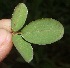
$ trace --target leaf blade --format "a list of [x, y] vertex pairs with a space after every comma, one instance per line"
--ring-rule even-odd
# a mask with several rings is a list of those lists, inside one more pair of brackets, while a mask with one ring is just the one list
[[18, 51], [24, 59], [25, 61], [29, 63], [33, 58], [33, 49], [30, 43], [27, 42], [23, 40], [21, 36], [16, 34], [12, 36], [14, 37], [12, 38], [14, 45]]
[[59, 40], [63, 37], [64, 31], [64, 29], [61, 23], [58, 21], [54, 19], [48, 18], [44, 18], [46, 19], [41, 19], [34, 21], [30, 23], [26, 26], [23, 28], [21, 32], [22, 32], [23, 38], [29, 42], [36, 44], [42, 45], [49, 44], [53, 43]]
[[15, 33], [16, 32], [22, 28], [22, 27], [25, 23], [27, 17], [28, 11], [28, 10], [25, 4], [24, 3], [20, 3], [15, 7], [12, 17], [11, 21], [12, 23], [11, 27], [12, 25], [12, 29]]

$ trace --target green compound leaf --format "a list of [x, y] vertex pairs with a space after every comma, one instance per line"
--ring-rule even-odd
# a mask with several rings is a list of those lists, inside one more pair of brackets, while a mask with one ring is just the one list
[[21, 55], [24, 59], [25, 61], [29, 63], [33, 58], [33, 49], [30, 43], [27, 42], [23, 40], [21, 36], [16, 34], [14, 35], [13, 36], [12, 40], [13, 38], [13, 42], [16, 48]]
[[49, 44], [53, 43], [59, 40], [63, 37], [64, 31], [64, 29], [61, 23], [58, 21], [54, 19], [48, 18], [44, 18], [46, 19], [40, 19], [32, 22], [25, 27], [24, 27], [22, 31], [21, 30], [23, 38], [29, 42], [36, 44], [42, 45]]
[[27, 7], [24, 5], [26, 4], [20, 3], [15, 7], [14, 14], [13, 12], [11, 23], [12, 21], [12, 30], [15, 32], [22, 28], [22, 27], [24, 24], [26, 20], [28, 12]]

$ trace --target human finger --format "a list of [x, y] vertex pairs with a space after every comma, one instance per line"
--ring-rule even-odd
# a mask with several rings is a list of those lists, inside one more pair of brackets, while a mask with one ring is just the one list
[[12, 34], [6, 30], [4, 29], [0, 29], [0, 62], [7, 56], [12, 48], [13, 44], [12, 43]]
[[0, 21], [0, 29], [4, 29], [10, 32], [11, 32], [11, 19], [3, 19], [1, 20]]

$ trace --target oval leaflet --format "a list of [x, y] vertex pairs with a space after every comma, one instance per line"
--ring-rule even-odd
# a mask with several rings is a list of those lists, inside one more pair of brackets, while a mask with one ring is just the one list
[[15, 33], [16, 32], [22, 28], [22, 27], [25, 23], [27, 17], [28, 11], [26, 5], [22, 3], [20, 3], [15, 7], [14, 12], [12, 16], [11, 23], [12, 21], [12, 29]]
[[25, 61], [29, 63], [33, 58], [33, 49], [30, 43], [27, 42], [23, 40], [21, 36], [16, 34], [12, 36], [14, 37], [12, 38], [14, 45], [18, 51], [24, 59]]
[[22, 32], [23, 38], [29, 42], [36, 44], [42, 45], [49, 44], [53, 43], [59, 40], [63, 37], [64, 31], [64, 29], [61, 23], [58, 21], [54, 19], [48, 18], [44, 18], [46, 19], [41, 19], [34, 21], [33, 21], [23, 28], [21, 32]]

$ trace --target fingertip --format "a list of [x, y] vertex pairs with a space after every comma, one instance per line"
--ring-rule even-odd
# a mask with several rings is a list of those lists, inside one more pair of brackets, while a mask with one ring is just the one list
[[10, 32], [12, 32], [11, 27], [11, 19], [4, 19], [0, 20], [0, 29], [4, 29]]
[[6, 30], [2, 29], [0, 29], [0, 62], [7, 56], [12, 48], [13, 44], [12, 43], [12, 34]]

